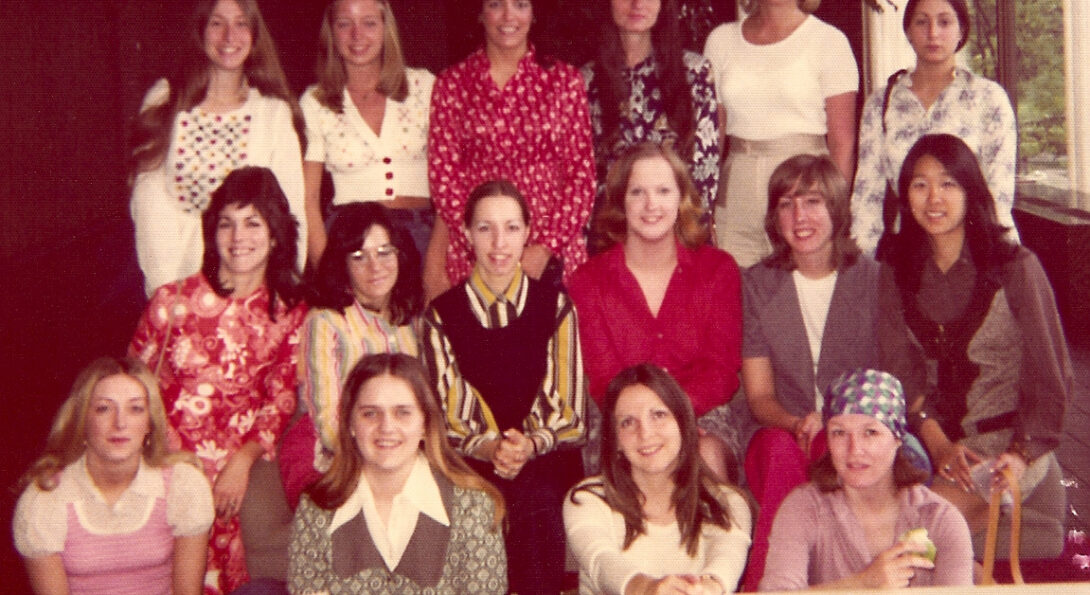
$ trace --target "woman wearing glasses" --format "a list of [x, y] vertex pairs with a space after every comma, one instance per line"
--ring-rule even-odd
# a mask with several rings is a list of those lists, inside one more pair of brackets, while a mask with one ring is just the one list
[[418, 251], [407, 231], [391, 222], [389, 211], [379, 203], [353, 203], [335, 208], [326, 247], [318, 266], [314, 307], [304, 324], [300, 350], [300, 394], [305, 414], [284, 438], [280, 460], [282, 476], [289, 502], [294, 507], [302, 490], [319, 478], [328, 467], [337, 440], [338, 410], [342, 388], [349, 372], [363, 356], [378, 353], [403, 353], [414, 356], [418, 354], [416, 322], [423, 305]]

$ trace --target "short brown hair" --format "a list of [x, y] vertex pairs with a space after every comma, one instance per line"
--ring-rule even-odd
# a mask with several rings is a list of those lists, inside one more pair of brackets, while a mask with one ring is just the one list
[[851, 213], [848, 183], [828, 156], [820, 155], [800, 154], [783, 161], [771, 174], [768, 189], [768, 205], [765, 218], [765, 229], [773, 248], [772, 254], [763, 260], [766, 265], [775, 268], [793, 270], [795, 266], [790, 247], [779, 230], [777, 216], [778, 204], [781, 198], [808, 191], [814, 187], [823, 196], [832, 224], [832, 265], [835, 270], [853, 264], [861, 252], [851, 236]]
[[681, 199], [675, 232], [679, 240], [689, 248], [695, 248], [707, 242], [710, 230], [700, 196], [693, 183], [687, 167], [668, 144], [645, 142], [631, 146], [613, 163], [606, 176], [604, 202], [592, 223], [597, 251], [602, 251], [626, 239], [627, 227], [624, 209], [625, 197], [630, 177], [635, 163], [644, 159], [663, 158], [670, 166], [681, 194]]
[[[809, 466], [808, 472], [809, 478], [822, 492], [832, 492], [843, 488], [838, 474], [832, 461], [831, 454], [827, 452]], [[893, 464], [893, 482], [898, 489], [913, 486], [925, 482], [929, 476], [927, 472], [913, 465], [905, 454], [903, 446], [897, 452]]]

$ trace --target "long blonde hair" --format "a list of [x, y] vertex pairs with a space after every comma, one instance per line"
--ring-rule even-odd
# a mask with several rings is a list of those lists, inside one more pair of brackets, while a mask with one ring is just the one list
[[34, 482], [42, 490], [49, 491], [57, 487], [57, 474], [67, 466], [79, 459], [86, 451], [86, 422], [92, 394], [95, 387], [102, 379], [116, 375], [123, 375], [133, 379], [142, 386], [147, 397], [150, 429], [143, 446], [143, 459], [149, 466], [162, 467], [179, 462], [186, 462], [200, 467], [193, 453], [169, 453], [166, 415], [156, 379], [146, 365], [138, 359], [128, 358], [103, 357], [94, 361], [79, 373], [67, 399], [61, 406], [55, 417], [46, 445], [44, 454], [31, 465], [18, 484], [19, 492]]
[[[333, 22], [336, 4], [344, 0], [331, 0], [326, 6], [319, 34], [319, 50], [316, 68], [318, 81], [315, 96], [319, 103], [336, 113], [343, 113], [343, 91], [348, 78], [343, 59], [336, 51], [333, 32]], [[383, 19], [383, 35], [382, 66], [376, 90], [383, 95], [398, 102], [404, 101], [408, 94], [408, 83], [405, 71], [405, 63], [395, 18], [388, 0], [374, 0], [380, 6]]]
[[[209, 60], [204, 49], [204, 32], [213, 11], [220, 0], [199, 0], [188, 23], [188, 32], [178, 53], [176, 70], [166, 78], [169, 85], [169, 95], [163, 103], [144, 108], [135, 119], [130, 140], [131, 149], [130, 166], [133, 175], [154, 169], [162, 165], [169, 143], [175, 117], [179, 112], [190, 110], [204, 100], [209, 82]], [[250, 25], [252, 46], [244, 65], [246, 83], [255, 88], [264, 96], [281, 99], [291, 107], [294, 127], [305, 152], [305, 126], [295, 98], [289, 87], [273, 40], [260, 12], [256, 0], [234, 0], [245, 14]]]

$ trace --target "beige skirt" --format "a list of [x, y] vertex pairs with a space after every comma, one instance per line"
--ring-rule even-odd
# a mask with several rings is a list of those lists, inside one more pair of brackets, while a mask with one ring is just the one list
[[772, 249], [764, 228], [764, 222], [768, 201], [767, 195], [769, 179], [776, 167], [785, 160], [800, 153], [828, 154], [825, 136], [798, 134], [765, 141], [752, 141], [730, 136], [730, 152], [723, 164], [715, 212], [716, 231], [718, 246], [732, 255], [740, 267], [752, 266], [771, 253]]

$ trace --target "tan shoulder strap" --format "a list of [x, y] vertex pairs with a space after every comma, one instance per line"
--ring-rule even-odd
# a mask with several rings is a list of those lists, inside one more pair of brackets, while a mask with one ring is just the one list
[[[1020, 571], [1019, 554], [1021, 519], [1021, 494], [1018, 482], [1014, 480], [1012, 472], [1005, 467], [1002, 471], [1010, 488], [1013, 501], [1011, 520], [1010, 545], [1009, 559], [1011, 575], [1015, 584], [1025, 584]], [[1001, 491], [993, 491], [989, 508], [988, 529], [985, 544], [982, 585], [996, 584], [993, 575], [1000, 515]]]

